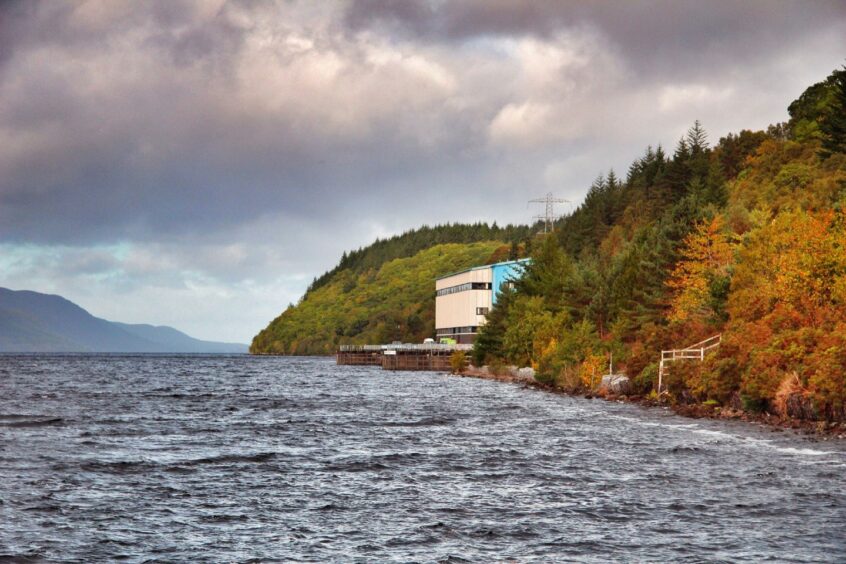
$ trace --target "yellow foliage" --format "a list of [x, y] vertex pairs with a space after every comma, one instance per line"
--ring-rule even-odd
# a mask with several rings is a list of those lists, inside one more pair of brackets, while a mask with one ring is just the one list
[[710, 221], [703, 221], [685, 238], [680, 260], [673, 271], [667, 283], [674, 295], [669, 316], [670, 321], [684, 322], [695, 316], [706, 316], [709, 312], [710, 283], [715, 276], [725, 276], [733, 258], [733, 246], [723, 232], [723, 219], [719, 215]]
[[594, 389], [601, 381], [602, 374], [606, 359], [604, 355], [597, 354], [587, 351], [585, 359], [580, 365], [579, 370], [579, 374], [583, 387], [590, 390]]

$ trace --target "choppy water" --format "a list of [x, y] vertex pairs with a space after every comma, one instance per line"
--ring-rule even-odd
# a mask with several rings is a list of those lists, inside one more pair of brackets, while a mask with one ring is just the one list
[[388, 373], [369, 367], [336, 367], [331, 360], [234, 357], [0, 357], [0, 556], [53, 561], [242, 561], [246, 560], [367, 561], [560, 561], [564, 560], [691, 561], [846, 561], [846, 447], [740, 424], [682, 419], [660, 410], [559, 396], [506, 384], [427, 373]]

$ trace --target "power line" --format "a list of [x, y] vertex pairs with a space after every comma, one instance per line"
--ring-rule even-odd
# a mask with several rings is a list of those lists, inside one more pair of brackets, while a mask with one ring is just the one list
[[554, 206], [558, 203], [568, 203], [571, 201], [561, 198], [555, 198], [551, 192], [544, 197], [529, 200], [529, 203], [540, 203], [545, 205], [545, 214], [534, 216], [534, 219], [544, 221], [544, 234], [548, 233], [551, 231], [555, 221], [559, 217], [554, 214]]

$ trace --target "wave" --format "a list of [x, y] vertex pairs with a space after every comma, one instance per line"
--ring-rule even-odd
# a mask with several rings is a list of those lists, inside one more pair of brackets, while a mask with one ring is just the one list
[[221, 464], [230, 463], [255, 462], [265, 462], [271, 460], [278, 455], [273, 452], [261, 452], [263, 453], [246, 454], [242, 455], [234, 454], [216, 456], [184, 461], [179, 464], [183, 465]]
[[50, 416], [26, 415], [11, 414], [9, 415], [0, 415], [0, 427], [18, 428], [50, 426], [55, 425], [62, 425], [65, 421], [62, 417]]
[[391, 421], [382, 423], [379, 425], [386, 427], [408, 427], [431, 426], [440, 426], [449, 425], [458, 421], [454, 418], [442, 417], [427, 417], [413, 421]]

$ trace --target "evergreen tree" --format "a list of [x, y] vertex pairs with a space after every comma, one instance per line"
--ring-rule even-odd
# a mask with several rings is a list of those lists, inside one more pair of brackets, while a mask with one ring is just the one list
[[827, 158], [836, 153], [846, 153], [846, 66], [841, 70], [836, 70], [829, 78], [832, 91], [832, 98], [823, 116], [819, 125], [822, 136], [822, 148], [820, 153], [823, 158]]
[[515, 292], [511, 287], [505, 285], [498, 294], [496, 304], [487, 315], [485, 324], [479, 330], [473, 348], [473, 365], [482, 366], [494, 358], [502, 357], [503, 351], [503, 337], [505, 333], [511, 304], [514, 298]]
[[508, 259], [511, 260], [516, 260], [520, 258], [519, 248], [516, 241], [512, 240], [510, 244]]
[[686, 138], [681, 138], [678, 143], [672, 159], [667, 166], [665, 172], [661, 178], [663, 190], [669, 198], [670, 203], [674, 202], [683, 197], [687, 190], [688, 184], [691, 178], [691, 173], [689, 163], [691, 153]]
[[691, 155], [695, 155], [702, 152], [706, 151], [708, 148], [707, 134], [698, 119], [696, 119], [692, 127], [687, 131], [686, 139]]

